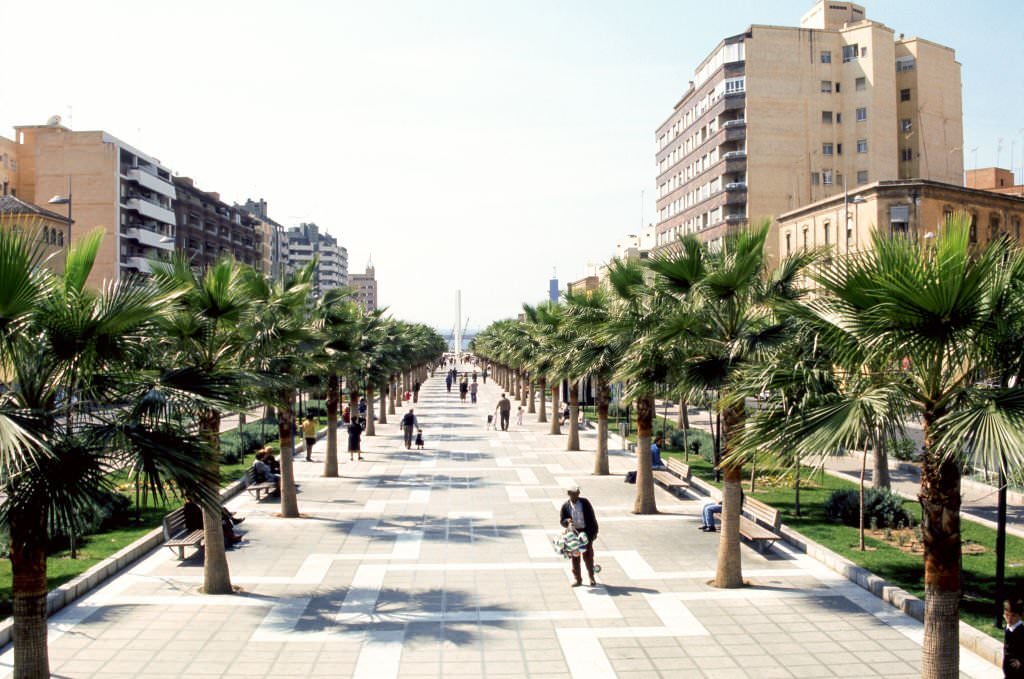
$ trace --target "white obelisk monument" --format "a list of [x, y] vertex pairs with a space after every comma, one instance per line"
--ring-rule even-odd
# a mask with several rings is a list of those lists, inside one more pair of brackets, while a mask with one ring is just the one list
[[455, 313], [456, 317], [455, 328], [455, 334], [454, 338], [455, 342], [455, 358], [457, 363], [461, 363], [462, 343], [461, 301], [461, 290], [456, 290], [456, 300]]

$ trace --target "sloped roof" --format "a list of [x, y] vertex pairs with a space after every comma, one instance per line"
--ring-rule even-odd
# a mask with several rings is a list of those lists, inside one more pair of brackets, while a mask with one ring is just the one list
[[64, 215], [42, 208], [34, 204], [21, 200], [14, 196], [8, 195], [4, 196], [0, 196], [0, 215], [5, 214], [25, 214], [34, 215], [65, 223], [69, 222], [68, 218]]

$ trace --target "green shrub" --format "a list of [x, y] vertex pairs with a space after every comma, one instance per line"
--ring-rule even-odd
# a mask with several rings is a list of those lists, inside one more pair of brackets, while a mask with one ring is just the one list
[[888, 447], [892, 454], [897, 460], [904, 461], [913, 461], [917, 459], [916, 446], [912, 439], [904, 437], [889, 440]]
[[[91, 502], [89, 507], [76, 513], [78, 524], [76, 528], [76, 534], [81, 542], [81, 536], [100, 532], [126, 525], [132, 516], [132, 500], [125, 495], [115, 491], [101, 491], [100, 496], [95, 500]], [[49, 539], [48, 550], [51, 553], [70, 547], [70, 539], [66, 531], [55, 527], [51, 527]]]
[[[870, 488], [865, 490], [864, 515], [866, 525], [876, 528], [891, 528], [908, 527], [914, 524], [913, 516], [903, 507], [903, 498], [889, 490]], [[859, 493], [856, 489], [835, 490], [829, 497], [825, 505], [826, 514], [830, 520], [849, 526], [857, 527], [859, 523]]]
[[[699, 454], [703, 450], [713, 450], [713, 439], [707, 432], [691, 428], [686, 431], [686, 438], [690, 449], [689, 452], [693, 454]], [[670, 449], [682, 451], [684, 448], [684, 439], [682, 430], [675, 430], [670, 433], [669, 439]]]

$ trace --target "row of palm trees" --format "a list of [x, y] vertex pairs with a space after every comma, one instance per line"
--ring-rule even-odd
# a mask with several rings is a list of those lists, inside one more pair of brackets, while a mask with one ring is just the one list
[[337, 415], [341, 385], [371, 403], [375, 388], [395, 393], [398, 384], [419, 378], [442, 355], [447, 343], [428, 327], [396, 321], [379, 311], [365, 312], [341, 289], [314, 301], [311, 297], [314, 263], [283, 281], [275, 281], [227, 257], [203, 271], [193, 270], [184, 256], [154, 266], [153, 276], [104, 284], [99, 290], [85, 286], [102, 240], [99, 231], [79, 239], [69, 251], [61, 274], [45, 268], [44, 242], [36, 233], [0, 228], [0, 375], [5, 387], [0, 397], [0, 526], [8, 531], [13, 577], [15, 677], [49, 677], [46, 616], [48, 536], [56, 529], [73, 535], [79, 518], [103, 492], [113, 490], [112, 474], [126, 474], [156, 499], [166, 501], [181, 494], [202, 504], [204, 517], [204, 592], [225, 595], [233, 592], [223, 541], [219, 500], [219, 433], [222, 414], [247, 411], [259, 403], [277, 410], [280, 437], [281, 517], [299, 517], [292, 462], [294, 403], [297, 391], [326, 379], [329, 448], [323, 475], [337, 477]]
[[[649, 449], [656, 395], [710, 404], [722, 420], [723, 513], [715, 585], [730, 588], [743, 586], [738, 527], [743, 466], [764, 458], [796, 466], [822, 461], [828, 454], [872, 445], [877, 452], [910, 416], [921, 419], [924, 435], [920, 498], [924, 549], [925, 617], [923, 677], [958, 677], [960, 573], [960, 481], [963, 468], [972, 465], [1001, 469], [1006, 476], [1019, 478], [1024, 465], [1024, 258], [1019, 244], [1001, 240], [982, 247], [971, 245], [969, 216], [952, 215], [933, 239], [921, 241], [875, 234], [870, 250], [837, 259], [828, 252], [801, 252], [774, 265], [764, 257], [769, 225], [735, 234], [714, 248], [689, 237], [648, 261], [611, 261], [606, 288], [585, 294], [567, 293], [560, 302], [525, 307], [519, 321], [498, 321], [477, 336], [473, 350], [496, 365], [495, 373], [532, 405], [532, 390], [590, 377], [595, 385], [599, 425], [594, 474], [607, 474], [608, 384], [622, 382], [624, 401], [635, 405], [637, 434], [636, 513], [656, 513]], [[574, 430], [577, 416], [572, 400], [569, 427]], [[571, 436], [568, 449], [579, 449]]]

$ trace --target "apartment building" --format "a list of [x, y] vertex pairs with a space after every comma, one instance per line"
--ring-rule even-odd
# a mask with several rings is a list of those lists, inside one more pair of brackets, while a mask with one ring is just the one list
[[288, 272], [293, 272], [307, 265], [315, 257], [319, 257], [314, 279], [314, 295], [320, 297], [331, 289], [341, 287], [348, 283], [348, 258], [347, 249], [339, 245], [337, 240], [327, 232], [322, 232], [315, 223], [302, 223], [297, 227], [288, 228], [286, 242], [286, 258]]
[[374, 311], [378, 309], [378, 291], [377, 282], [375, 278], [375, 269], [371, 261], [366, 266], [365, 273], [361, 274], [351, 274], [349, 277], [348, 285], [353, 292], [353, 298], [358, 303], [367, 311]]
[[965, 185], [969, 188], [975, 188], [1009, 195], [1024, 196], [1024, 185], [1016, 184], [1014, 173], [1008, 169], [993, 167], [967, 170]]
[[175, 242], [177, 249], [187, 255], [194, 267], [205, 269], [226, 255], [232, 256], [235, 260], [265, 273], [262, 242], [263, 236], [256, 219], [246, 210], [222, 201], [218, 192], [209, 192], [199, 189], [190, 177], [173, 177], [173, 183], [178, 195], [174, 205], [177, 227]]
[[886, 236], [928, 239], [938, 234], [948, 216], [958, 213], [966, 213], [971, 221], [969, 238], [972, 245], [982, 245], [1003, 236], [1020, 240], [1024, 213], [1024, 197], [922, 179], [877, 181], [852, 190], [847, 195], [839, 194], [779, 215], [777, 222], [781, 244], [780, 256], [788, 256], [800, 250], [828, 247], [841, 256], [871, 248], [872, 233], [879, 232]]
[[176, 195], [170, 171], [155, 158], [102, 131], [72, 131], [61, 124], [56, 116], [47, 125], [16, 126], [12, 154], [9, 140], [2, 154], [16, 159], [15, 173], [8, 165], [6, 178], [21, 200], [38, 205], [46, 204], [54, 195], [72, 199], [71, 239], [100, 228], [105, 235], [87, 284], [97, 287], [105, 280], [117, 280], [128, 275], [149, 272], [149, 260], [164, 257], [174, 250], [176, 225], [173, 203]]
[[[963, 185], [963, 144], [960, 65], [952, 49], [918, 38], [910, 38], [866, 17], [864, 7], [852, 3], [821, 0], [804, 16], [799, 27], [752, 25], [745, 32], [723, 39], [695, 69], [694, 77], [666, 121], [656, 131], [657, 197], [657, 246], [665, 246], [685, 234], [696, 234], [701, 240], [714, 242], [730, 231], [879, 180], [922, 178]], [[778, 232], [773, 230], [769, 242], [778, 248]]]
[[287, 237], [285, 227], [268, 216], [268, 208], [267, 201], [261, 198], [259, 200], [247, 199], [244, 205], [234, 206], [246, 211], [257, 221], [257, 228], [261, 234], [261, 250], [262, 268], [272, 280], [280, 280], [284, 278], [286, 265], [285, 261], [286, 241]]

